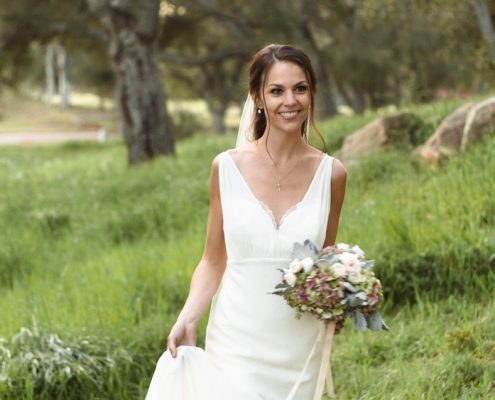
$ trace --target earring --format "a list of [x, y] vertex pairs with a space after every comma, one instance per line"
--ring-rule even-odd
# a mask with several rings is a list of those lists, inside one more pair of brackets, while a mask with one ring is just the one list
[[262, 112], [262, 108], [258, 108], [257, 112], [259, 113], [257, 114], [261, 114]]

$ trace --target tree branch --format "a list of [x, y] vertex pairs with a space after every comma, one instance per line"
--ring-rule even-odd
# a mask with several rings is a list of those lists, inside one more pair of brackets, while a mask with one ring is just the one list
[[237, 58], [246, 59], [251, 56], [251, 52], [249, 49], [241, 48], [232, 48], [228, 49], [222, 50], [215, 52], [209, 53], [208, 55], [202, 56], [188, 56], [164, 52], [159, 55], [159, 59], [163, 62], [173, 64], [186, 65], [190, 66], [223, 61], [228, 59]]

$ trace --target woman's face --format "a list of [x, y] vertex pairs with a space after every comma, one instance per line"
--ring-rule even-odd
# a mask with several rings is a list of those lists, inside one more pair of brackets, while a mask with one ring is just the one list
[[289, 132], [300, 132], [303, 123], [307, 116], [311, 100], [309, 83], [303, 70], [300, 66], [294, 63], [282, 61], [274, 63], [266, 76], [263, 91], [264, 111], [267, 117], [267, 124], [273, 129]]

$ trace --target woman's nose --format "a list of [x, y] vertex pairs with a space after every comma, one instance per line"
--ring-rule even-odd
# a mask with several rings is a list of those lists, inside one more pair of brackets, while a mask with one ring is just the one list
[[285, 95], [285, 102], [284, 100], [285, 105], [292, 105], [296, 104], [296, 99], [294, 93], [290, 90], [286, 90]]

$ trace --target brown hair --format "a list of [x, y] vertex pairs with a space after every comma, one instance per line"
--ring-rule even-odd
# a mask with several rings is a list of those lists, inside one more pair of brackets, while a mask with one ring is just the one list
[[[269, 70], [274, 63], [283, 61], [297, 64], [304, 72], [308, 81], [310, 92], [310, 111], [311, 125], [319, 135], [325, 147], [326, 147], [324, 139], [314, 123], [314, 98], [316, 91], [316, 76], [309, 57], [304, 51], [292, 45], [270, 44], [258, 51], [253, 58], [249, 68], [249, 91], [255, 104], [259, 104], [262, 96], [265, 78]], [[256, 111], [254, 119], [254, 136], [255, 140], [262, 137], [266, 128], [267, 122], [265, 112], [257, 113]], [[305, 131], [306, 121], [301, 125], [301, 135], [304, 135]]]

